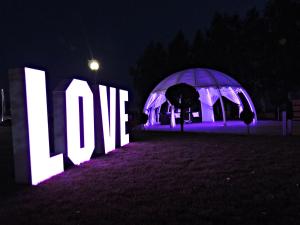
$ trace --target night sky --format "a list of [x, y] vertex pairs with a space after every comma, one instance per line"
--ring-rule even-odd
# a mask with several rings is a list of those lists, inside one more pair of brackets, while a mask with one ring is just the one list
[[7, 0], [1, 1], [0, 22], [1, 28], [0, 43], [1, 47], [0, 54], [0, 88], [7, 88], [8, 81], [7, 74], [7, 69], [28, 65], [36, 68], [45, 69], [48, 75], [48, 84], [52, 88], [62, 79], [70, 77], [77, 77], [92, 81], [93, 74], [88, 70], [87, 60], [93, 56], [102, 62], [103, 67], [99, 74], [99, 79], [106, 83], [130, 89], [133, 85], [129, 73], [129, 67], [134, 64], [146, 46], [151, 40], [160, 41], [165, 44], [169, 42], [179, 30], [183, 31], [189, 40], [192, 40], [195, 33], [198, 29], [204, 30], [208, 27], [215, 12], [228, 13], [228, 14], [237, 13], [243, 16], [247, 10], [254, 7], [262, 11], [267, 0], [191, 0], [137, 1], [133, 0], [127, 1], [80, 1], [76, 3], [72, 1], [61, 1], [57, 4], [52, 1], [24, 1]]

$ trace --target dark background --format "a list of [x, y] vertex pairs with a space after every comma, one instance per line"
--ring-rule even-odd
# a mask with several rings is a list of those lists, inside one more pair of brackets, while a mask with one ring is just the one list
[[263, 9], [267, 0], [212, 0], [208, 1], [200, 0], [181, 1], [177, 0], [153, 1], [81, 1], [77, 4], [73, 1], [37, 1], [7, 0], [1, 1], [0, 12], [0, 88], [8, 88], [7, 72], [9, 68], [21, 67], [25, 65], [46, 70], [47, 74], [48, 84], [52, 90], [61, 79], [71, 77], [81, 77], [92, 82], [94, 74], [89, 71], [87, 65], [87, 60], [94, 57], [100, 60], [103, 67], [99, 73], [99, 81], [125, 88], [133, 89], [132, 79], [129, 75], [129, 67], [134, 64], [147, 44], [152, 40], [166, 43], [172, 39], [179, 30], [183, 31], [188, 39], [192, 39], [198, 29], [205, 30], [210, 24], [215, 12], [244, 15], [251, 8], [256, 7], [259, 11]]

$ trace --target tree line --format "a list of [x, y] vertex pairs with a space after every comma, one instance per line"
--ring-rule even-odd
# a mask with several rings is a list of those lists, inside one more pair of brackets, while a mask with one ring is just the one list
[[139, 96], [138, 107], [142, 108], [151, 90], [164, 78], [175, 72], [186, 69], [199, 67], [215, 69], [231, 76], [239, 82], [249, 93], [253, 100], [258, 112], [268, 112], [273, 111], [287, 100], [289, 93], [295, 92], [300, 90], [300, 5], [298, 0], [269, 0], [264, 10], [260, 12], [255, 8], [249, 10], [243, 18], [238, 15], [232, 15], [216, 13], [213, 18], [210, 26], [207, 30], [203, 31], [199, 29], [196, 33], [192, 41], [188, 41], [183, 32], [179, 31], [166, 47], [162, 43], [155, 41], [151, 41], [137, 61], [130, 69], [130, 73], [133, 78], [136, 95]]

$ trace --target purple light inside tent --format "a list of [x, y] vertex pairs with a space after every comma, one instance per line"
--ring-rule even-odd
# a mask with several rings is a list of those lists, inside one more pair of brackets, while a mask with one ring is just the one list
[[[210, 107], [213, 107], [213, 105], [210, 93], [208, 88], [206, 89], [207, 91], [207, 97], [210, 103]], [[213, 113], [209, 113], [211, 114], [211, 118], [214, 123], [215, 121], [214, 114]]]
[[239, 112], [239, 116], [240, 114], [243, 110], [243, 106], [241, 101], [236, 93], [231, 86], [230, 88], [229, 86], [229, 89], [234, 97], [236, 102], [238, 102]]

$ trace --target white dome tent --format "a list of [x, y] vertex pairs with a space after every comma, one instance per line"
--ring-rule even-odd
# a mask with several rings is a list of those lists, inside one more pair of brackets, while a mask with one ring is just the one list
[[[222, 96], [234, 103], [238, 105], [240, 114], [243, 110], [244, 106], [238, 94], [242, 94], [245, 98], [251, 110], [255, 116], [253, 123], [257, 122], [257, 117], [254, 105], [250, 97], [246, 91], [236, 80], [225, 74], [215, 70], [203, 68], [197, 68], [193, 69], [189, 69], [172, 74], [160, 82], [153, 90], [150, 94], [144, 106], [144, 111], [148, 116], [148, 121], [146, 125], [152, 125], [159, 122], [159, 116], [161, 105], [166, 102], [165, 92], [169, 87], [179, 83], [185, 83], [194, 87], [198, 92], [200, 96], [199, 98], [201, 106], [202, 122], [215, 122], [213, 107], [217, 100], [220, 99], [224, 124], [226, 124], [226, 114], [223, 100], [219, 97]], [[174, 115], [174, 107], [167, 107], [172, 109], [172, 115]], [[174, 123], [173, 119], [171, 118], [171, 124]]]

